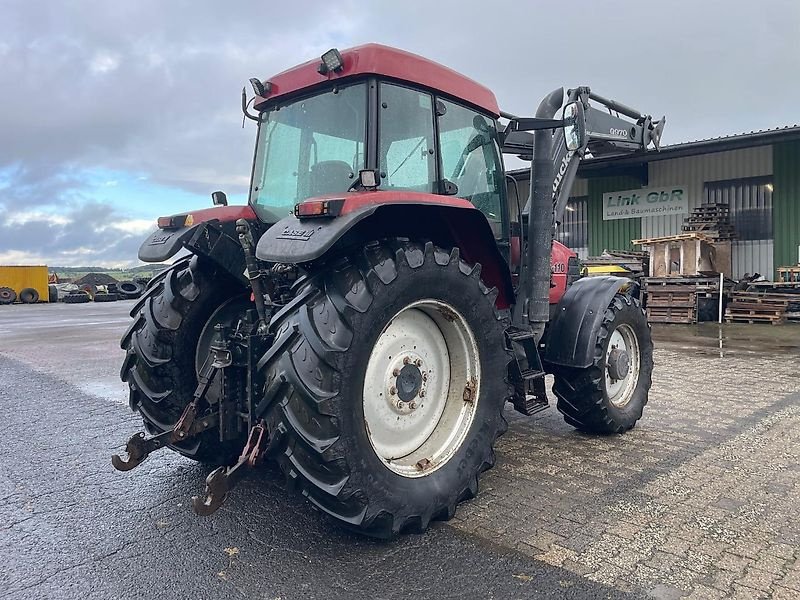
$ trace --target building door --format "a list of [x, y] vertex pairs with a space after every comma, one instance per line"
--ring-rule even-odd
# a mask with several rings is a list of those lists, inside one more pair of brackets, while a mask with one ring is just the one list
[[732, 276], [737, 279], [746, 274], [760, 273], [770, 280], [773, 276], [773, 242], [772, 195], [773, 185], [771, 176], [763, 176], [710, 182], [705, 183], [704, 199], [705, 203], [720, 203], [729, 205], [731, 219], [736, 235], [732, 245]]

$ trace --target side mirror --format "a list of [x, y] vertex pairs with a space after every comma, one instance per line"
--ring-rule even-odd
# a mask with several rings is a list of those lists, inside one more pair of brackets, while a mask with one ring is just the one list
[[221, 191], [216, 191], [211, 193], [212, 203], [216, 206], [227, 206], [228, 204], [227, 198], [225, 193]]
[[585, 123], [583, 106], [581, 102], [573, 102], [566, 105], [563, 110], [564, 132], [565, 145], [569, 151], [574, 151], [583, 147], [585, 138]]

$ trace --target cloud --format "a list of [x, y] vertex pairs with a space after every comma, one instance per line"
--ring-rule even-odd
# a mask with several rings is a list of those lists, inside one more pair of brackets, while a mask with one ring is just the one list
[[89, 66], [90, 71], [95, 74], [104, 74], [109, 73], [117, 69], [120, 64], [120, 59], [118, 55], [101, 51], [92, 56]]
[[136, 257], [139, 246], [147, 234], [155, 230], [155, 224], [152, 220], [124, 219], [111, 206], [101, 203], [87, 203], [57, 216], [34, 212], [7, 214], [0, 210], [0, 263], [21, 262], [43, 262], [50, 265], [67, 266], [86, 265], [128, 266], [140, 263]]
[[[494, 89], [504, 110], [532, 115], [541, 97], [556, 86], [584, 85], [655, 115], [667, 114], [666, 142], [673, 142], [786, 124], [797, 120], [794, 99], [800, 90], [800, 36], [796, 35], [800, 4], [787, 0], [771, 2], [768, 10], [755, 2], [674, 0], [648, 12], [639, 0], [599, 2], [587, 0], [568, 3], [444, 0], [435, 3], [337, 2], [268, 3], [251, 0], [234, 3], [145, 0], [127, 4], [95, 0], [49, 3], [46, 11], [26, 0], [4, 0], [0, 32], [0, 190], [0, 236], [0, 252], [43, 253], [41, 239], [16, 236], [18, 230], [48, 235], [47, 257], [73, 256], [66, 253], [86, 249], [110, 260], [135, 260], [135, 240], [121, 242], [112, 226], [90, 231], [91, 243], [81, 238], [79, 218], [99, 219], [102, 206], [111, 211], [102, 218], [119, 221], [157, 217], [166, 202], [156, 194], [125, 209], [119, 204], [136, 176], [155, 190], [173, 190], [189, 210], [196, 195], [223, 188], [230, 196], [246, 193], [252, 158], [254, 127], [242, 129], [238, 94], [250, 76], [265, 78], [333, 47], [343, 48], [372, 40], [398, 46], [446, 64]], [[103, 170], [131, 177], [111, 176], [104, 196], [86, 174]]]

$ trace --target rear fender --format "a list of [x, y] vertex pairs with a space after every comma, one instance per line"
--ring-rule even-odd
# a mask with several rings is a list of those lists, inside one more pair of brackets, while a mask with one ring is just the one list
[[198, 227], [207, 222], [217, 222], [230, 235], [235, 235], [235, 221], [242, 218], [255, 223], [257, 219], [255, 213], [249, 205], [238, 205], [234, 206], [221, 206], [198, 210], [172, 216], [176, 218], [185, 216], [190, 225], [172, 229], [158, 229], [149, 236], [140, 247], [138, 254], [139, 259], [144, 262], [162, 262], [174, 256], [195, 233]]
[[547, 330], [545, 350], [542, 355], [546, 370], [551, 372], [557, 367], [587, 368], [593, 363], [596, 339], [603, 321], [605, 310], [610, 304], [615, 295], [621, 292], [636, 296], [638, 292], [638, 285], [627, 278], [606, 276], [580, 279], [570, 286], [559, 302]]
[[299, 219], [293, 216], [282, 219], [262, 235], [256, 250], [257, 258], [264, 261], [294, 264], [308, 264], [344, 249], [363, 244], [375, 239], [398, 237], [429, 240], [442, 247], [458, 247], [464, 261], [481, 264], [481, 278], [490, 287], [496, 287], [498, 291], [497, 306], [506, 309], [514, 299], [509, 267], [499, 250], [490, 226], [483, 213], [472, 207], [404, 202], [396, 204], [366, 204], [335, 218]]

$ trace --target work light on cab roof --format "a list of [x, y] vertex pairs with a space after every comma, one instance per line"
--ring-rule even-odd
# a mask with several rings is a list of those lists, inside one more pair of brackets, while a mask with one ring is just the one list
[[[247, 206], [229, 206], [223, 193], [213, 193], [214, 207], [159, 219], [159, 228], [142, 246], [138, 255], [145, 262], [160, 262], [185, 253], [151, 282], [121, 343], [127, 354], [121, 372], [130, 389], [130, 405], [143, 416], [146, 431], [129, 438], [126, 458], [113, 456], [114, 467], [128, 471], [164, 445], [195, 460], [222, 465], [207, 476], [205, 494], [191, 501], [198, 515], [214, 513], [249, 467], [268, 457], [276, 460], [289, 479], [316, 507], [362, 533], [382, 537], [426, 529], [432, 520], [451, 518], [458, 503], [476, 495], [479, 475], [494, 463], [493, 441], [506, 430], [505, 401], [527, 416], [548, 407], [545, 374], [554, 375], [553, 391], [567, 423], [585, 432], [622, 433], [636, 424], [648, 399], [652, 368], [652, 342], [635, 281], [613, 277], [581, 278], [577, 254], [554, 240], [581, 159], [657, 149], [664, 122], [581, 87], [554, 90], [543, 98], [534, 116], [524, 117], [501, 111], [491, 90], [455, 71], [414, 54], [373, 43], [341, 51], [335, 49], [266, 79], [252, 78], [253, 98], [242, 92], [242, 112], [258, 125]], [[515, 183], [507, 190], [503, 153], [532, 159], [529, 197], [518, 197]]]

